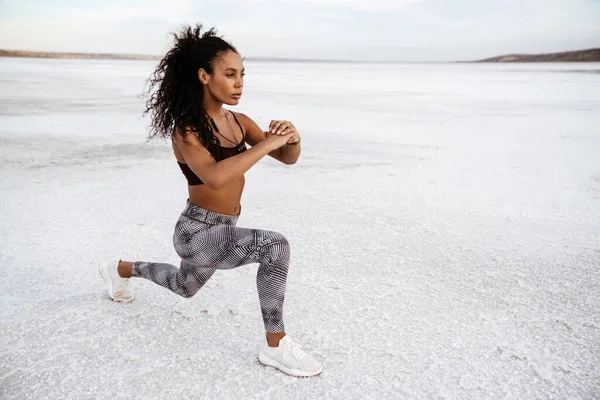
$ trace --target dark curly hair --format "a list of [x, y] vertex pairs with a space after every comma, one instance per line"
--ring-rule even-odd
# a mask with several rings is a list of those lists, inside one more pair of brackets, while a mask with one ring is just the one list
[[174, 45], [160, 62], [148, 81], [149, 85], [148, 92], [150, 96], [146, 102], [146, 108], [143, 115], [151, 114], [151, 121], [149, 139], [157, 137], [172, 138], [176, 127], [184, 137], [189, 134], [196, 136], [215, 158], [220, 157], [220, 143], [217, 137], [213, 135], [213, 131], [203, 104], [204, 88], [198, 77], [198, 71], [201, 67], [209, 74], [213, 73], [213, 65], [225, 52], [232, 51], [239, 54], [236, 48], [217, 35], [214, 27], [202, 33], [203, 27], [200, 23], [193, 27], [187, 25], [183, 26], [179, 32], [173, 33], [174, 39]]

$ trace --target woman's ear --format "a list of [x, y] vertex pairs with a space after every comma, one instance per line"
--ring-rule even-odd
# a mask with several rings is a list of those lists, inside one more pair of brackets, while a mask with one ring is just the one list
[[198, 71], [198, 77], [202, 84], [208, 84], [209, 78], [209, 74], [202, 68], [201, 67]]

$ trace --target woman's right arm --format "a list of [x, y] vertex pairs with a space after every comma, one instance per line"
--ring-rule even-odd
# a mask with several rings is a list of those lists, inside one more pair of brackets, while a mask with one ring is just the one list
[[212, 189], [219, 189], [232, 180], [240, 177], [246, 173], [250, 168], [266, 155], [272, 151], [284, 145], [290, 138], [293, 134], [283, 135], [271, 135], [266, 139], [242, 153], [224, 160], [217, 162], [206, 148], [200, 142], [197, 137], [191, 134], [187, 134], [184, 141], [183, 136], [176, 131], [174, 135], [174, 140], [179, 150], [190, 168], [206, 185]]

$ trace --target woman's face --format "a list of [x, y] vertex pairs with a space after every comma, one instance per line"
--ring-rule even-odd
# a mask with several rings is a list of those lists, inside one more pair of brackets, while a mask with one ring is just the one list
[[199, 70], [199, 78], [205, 86], [205, 88], [216, 100], [228, 105], [237, 105], [241, 97], [243, 89], [244, 73], [244, 68], [241, 57], [233, 51], [228, 51], [219, 57], [214, 63], [212, 75], [208, 75], [203, 69]]

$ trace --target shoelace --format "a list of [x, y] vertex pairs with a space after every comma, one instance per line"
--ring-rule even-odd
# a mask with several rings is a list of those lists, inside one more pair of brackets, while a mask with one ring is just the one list
[[291, 352], [294, 357], [297, 360], [299, 360], [306, 355], [306, 351], [305, 353], [301, 348], [302, 346], [295, 343], [291, 341], [286, 344], [286, 350], [289, 345], [291, 348]]

